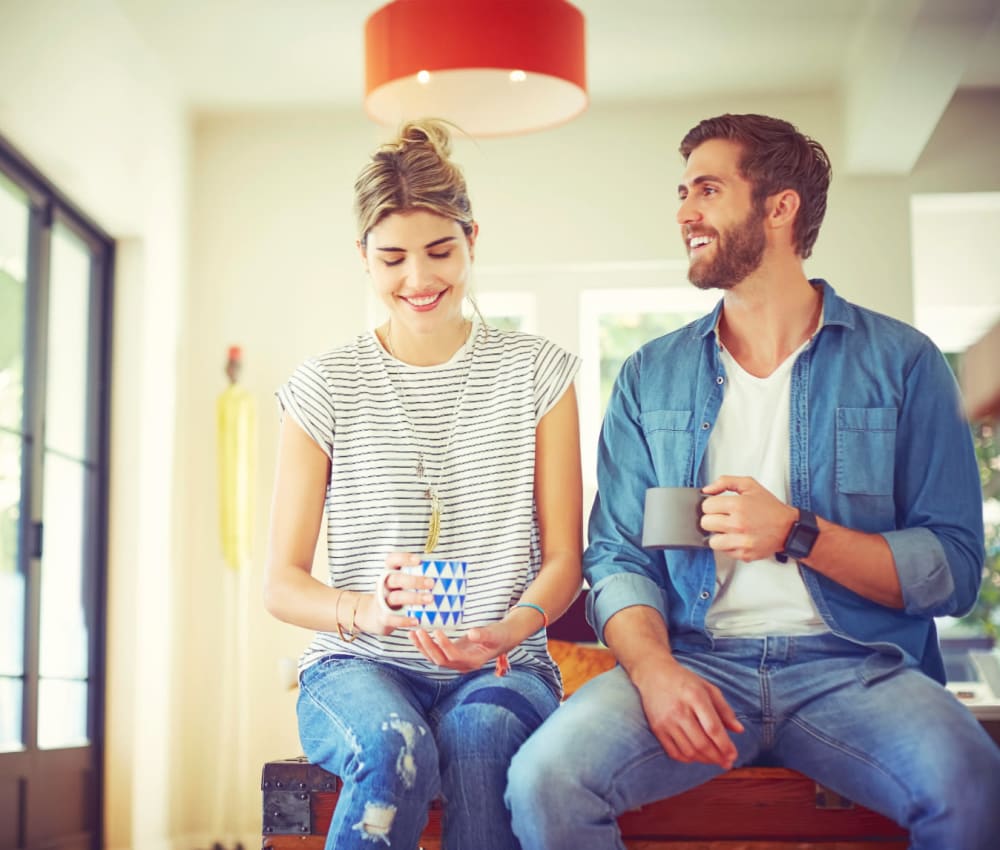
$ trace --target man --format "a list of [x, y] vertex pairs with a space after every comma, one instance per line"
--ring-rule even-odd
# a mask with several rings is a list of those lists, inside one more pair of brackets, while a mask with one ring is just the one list
[[[614, 819], [628, 809], [685, 791], [734, 766], [766, 762], [790, 767], [909, 828], [913, 848], [995, 849], [1000, 830], [1000, 753], [970, 713], [946, 690], [933, 616], [964, 614], [976, 599], [984, 556], [981, 493], [968, 425], [960, 417], [955, 382], [941, 354], [926, 337], [904, 324], [846, 302], [823, 280], [808, 280], [803, 271], [824, 215], [831, 168], [823, 148], [784, 121], [757, 115], [726, 115], [700, 122], [681, 142], [686, 166], [679, 189], [678, 223], [690, 257], [689, 279], [698, 287], [722, 289], [723, 299], [710, 315], [642, 347], [622, 367], [603, 424], [598, 463], [599, 493], [592, 511], [584, 570], [589, 583], [588, 619], [620, 664], [583, 687], [540, 728], [513, 760], [507, 795], [523, 850], [605, 850], [624, 847]], [[645, 490], [655, 486], [702, 486], [710, 549], [651, 551], [640, 546]]]

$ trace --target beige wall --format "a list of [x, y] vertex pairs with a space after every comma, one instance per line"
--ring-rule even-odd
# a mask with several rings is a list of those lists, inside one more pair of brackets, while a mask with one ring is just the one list
[[957, 93], [929, 141], [908, 181], [909, 190], [915, 193], [996, 192], [1000, 187], [1000, 90], [966, 90]]
[[[182, 850], [238, 837], [252, 847], [259, 832], [259, 769], [263, 760], [297, 753], [293, 693], [284, 686], [281, 664], [299, 653], [308, 636], [265, 615], [259, 601], [276, 431], [273, 391], [303, 357], [345, 340], [366, 326], [366, 282], [354, 252], [350, 189], [359, 166], [380, 135], [357, 111], [211, 116], [189, 123], [173, 92], [108, 0], [77, 0], [75, 21], [57, 0], [5, 5], [18, 11], [0, 30], [0, 130], [120, 241], [116, 293], [108, 671], [107, 844], [113, 850]], [[725, 110], [764, 111], [786, 116], [827, 144], [836, 166], [842, 145], [838, 98], [816, 95], [594, 107], [577, 122], [544, 134], [458, 145], [482, 231], [478, 254], [482, 287], [508, 273], [529, 280], [564, 279], [573, 266], [613, 287], [633, 279], [594, 271], [637, 261], [665, 265], [683, 260], [674, 217], [680, 135], [699, 118]], [[979, 93], [957, 97], [910, 177], [855, 177], [837, 171], [827, 221], [807, 271], [828, 278], [844, 295], [906, 320], [913, 315], [909, 215], [910, 192], [999, 190], [1000, 95]], [[233, 574], [222, 562], [217, 541], [214, 401], [224, 386], [224, 356], [231, 343], [245, 348], [244, 383], [257, 400], [259, 423], [255, 558], [244, 574]], [[577, 335], [574, 290], [544, 291], [545, 332], [573, 348]]]
[[188, 163], [188, 122], [171, 84], [111, 0], [34, 0], [30, 3], [0, 1], [0, 132], [118, 241], [113, 350], [106, 733], [106, 846], [115, 850], [168, 850], [173, 844], [174, 763], [177, 744], [174, 671], [176, 634], [185, 626], [174, 588], [179, 545], [175, 520], [175, 465], [177, 357], [185, 276]]

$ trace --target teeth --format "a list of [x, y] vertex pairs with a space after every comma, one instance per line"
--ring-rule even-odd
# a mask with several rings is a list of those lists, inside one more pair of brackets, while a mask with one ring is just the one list
[[426, 306], [436, 301], [440, 294], [439, 293], [432, 295], [419, 297], [415, 296], [406, 298], [407, 301], [415, 306]]
[[689, 247], [693, 249], [710, 243], [712, 241], [710, 237], [706, 236], [698, 236], [692, 237], [689, 241]]

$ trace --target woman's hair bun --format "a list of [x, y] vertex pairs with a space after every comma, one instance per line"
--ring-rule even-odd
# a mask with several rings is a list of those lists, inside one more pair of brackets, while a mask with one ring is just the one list
[[400, 129], [396, 144], [400, 151], [412, 144], [426, 144], [431, 146], [442, 159], [448, 159], [451, 153], [451, 136], [448, 123], [440, 119], [426, 118], [408, 122]]

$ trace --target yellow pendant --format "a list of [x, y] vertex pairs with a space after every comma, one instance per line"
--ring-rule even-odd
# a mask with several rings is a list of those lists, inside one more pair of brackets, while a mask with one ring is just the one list
[[440, 499], [435, 494], [431, 494], [431, 512], [424, 552], [426, 554], [431, 554], [435, 548], [437, 544], [440, 529], [441, 507]]

